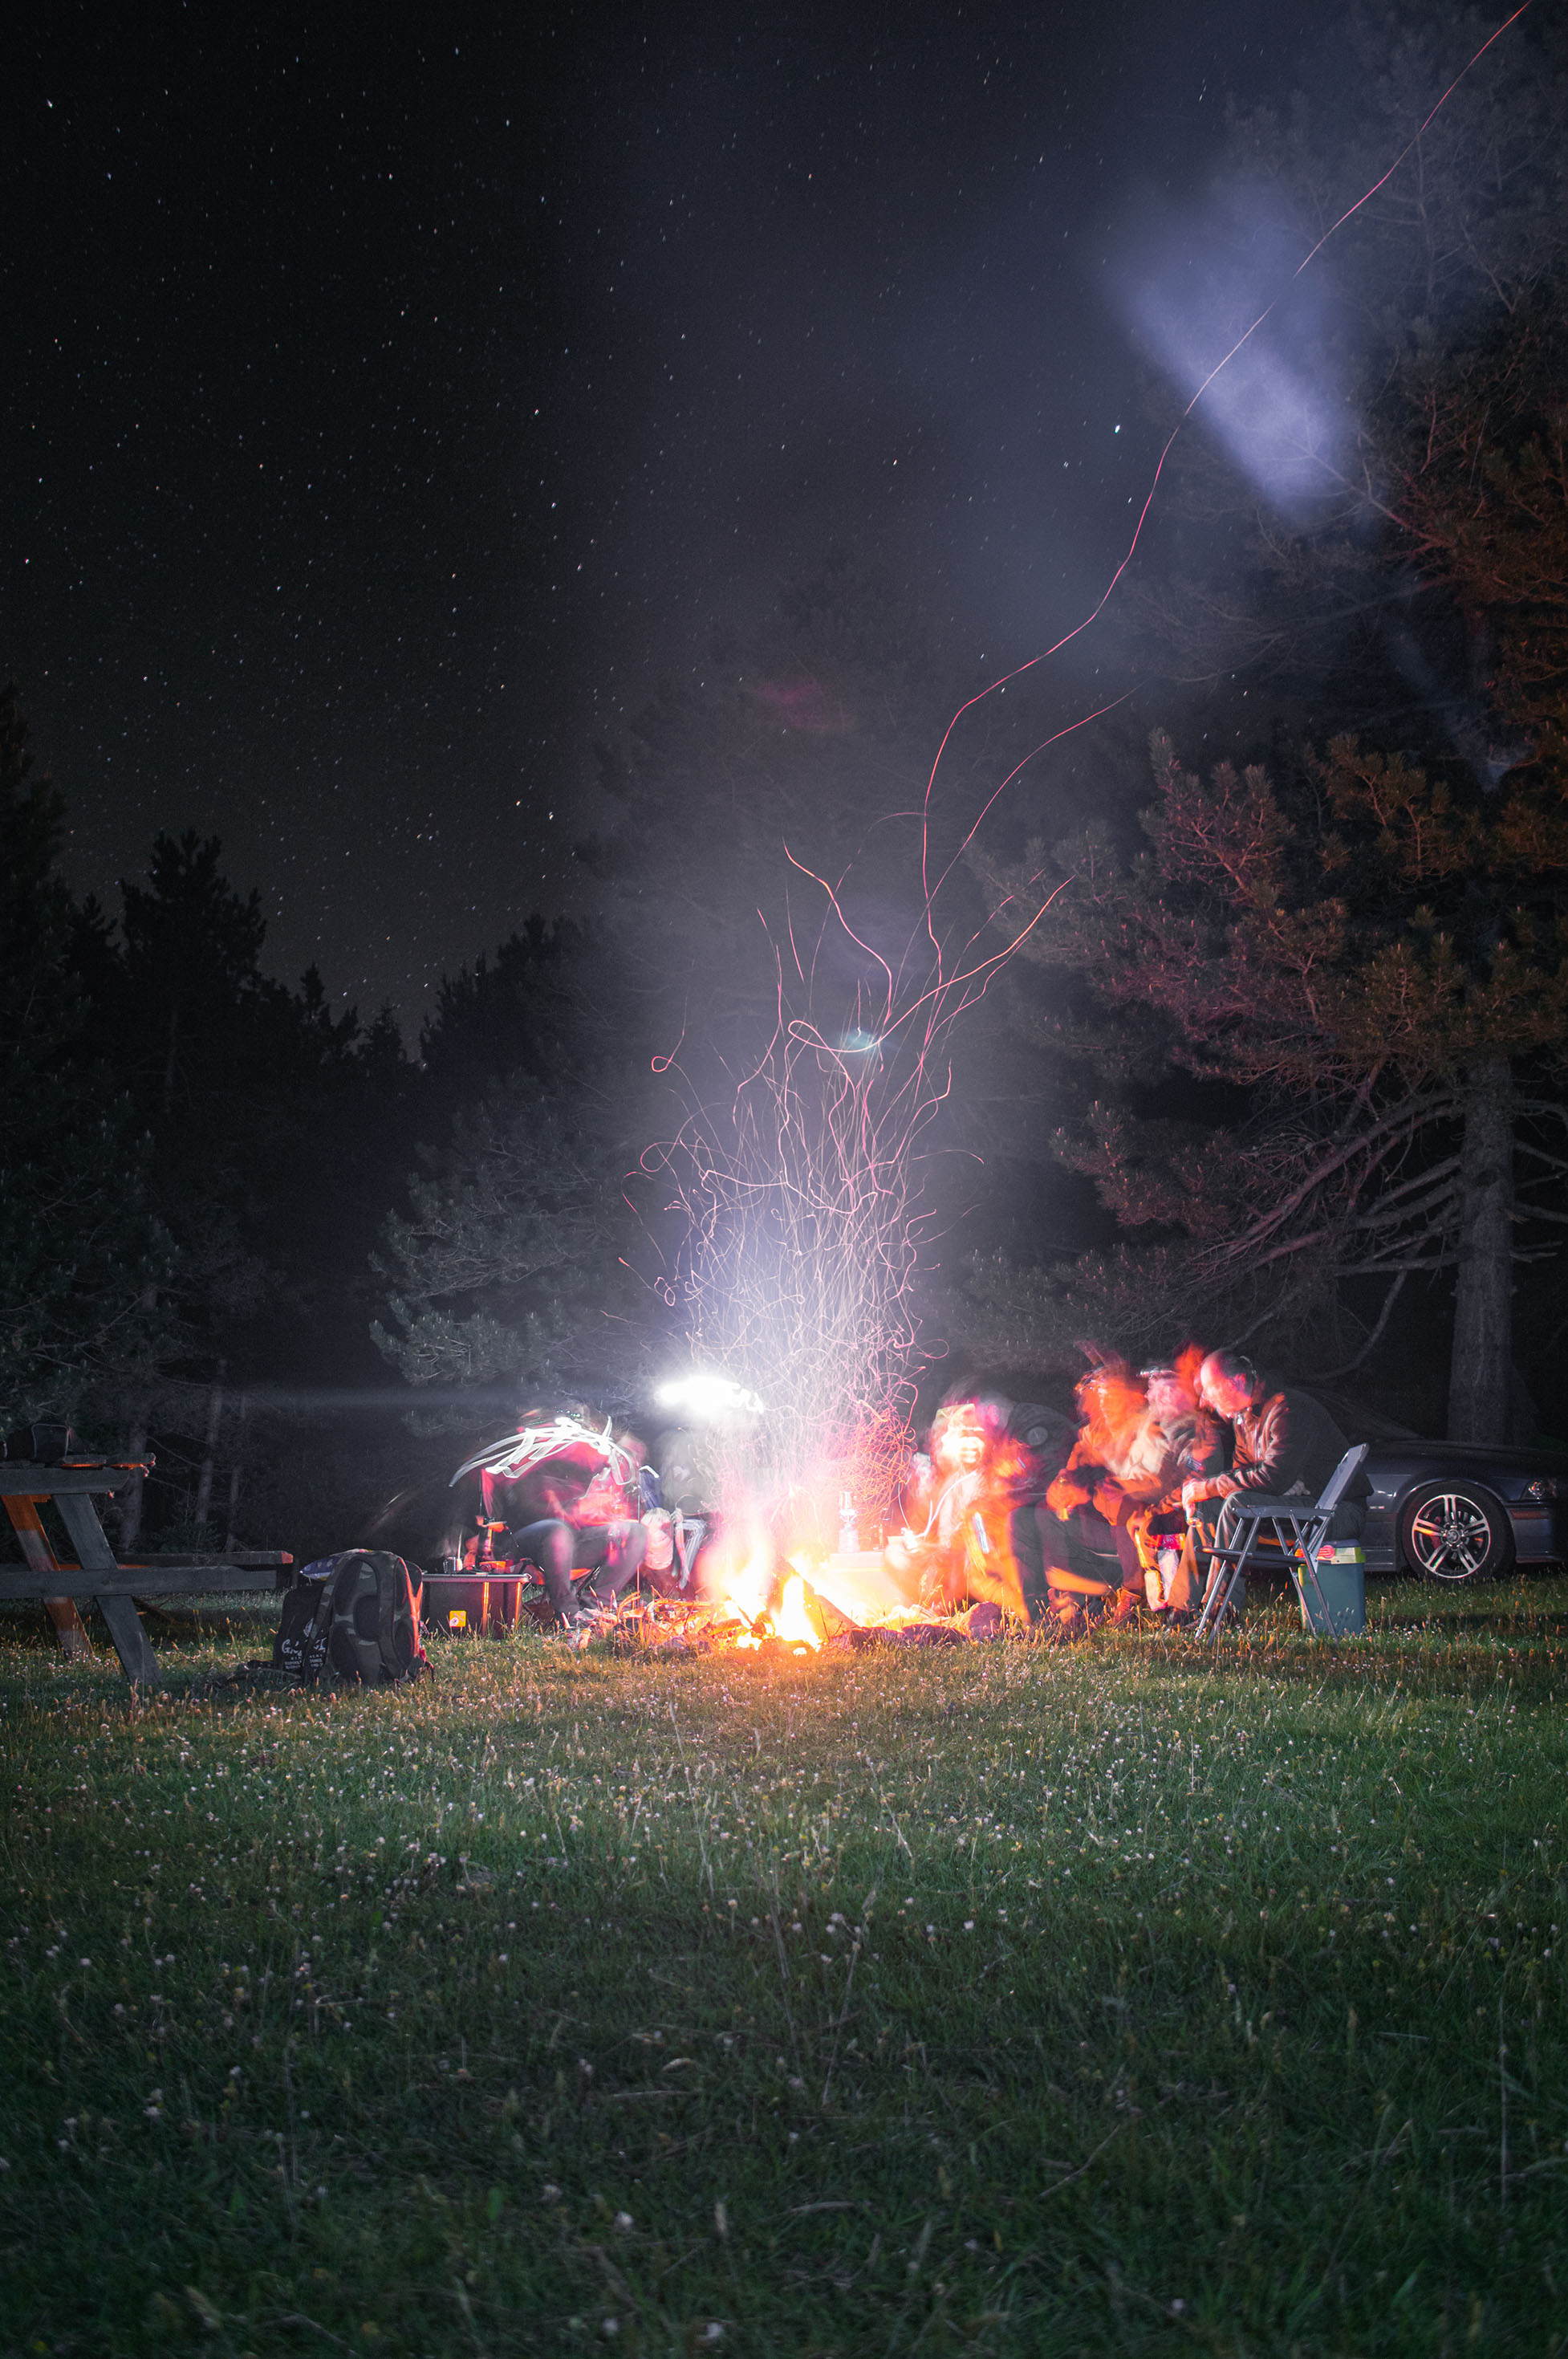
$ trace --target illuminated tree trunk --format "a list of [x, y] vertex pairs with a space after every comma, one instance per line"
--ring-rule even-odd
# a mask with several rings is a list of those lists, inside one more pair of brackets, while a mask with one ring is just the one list
[[209, 1417], [204, 1453], [200, 1471], [195, 1508], [195, 1524], [204, 1536], [210, 1517], [216, 1449], [220, 1434], [224, 1396], [225, 1360], [220, 1359], [217, 1364], [218, 1378], [210, 1397]]
[[1498, 1443], [1507, 1440], [1511, 1373], [1511, 1339], [1514, 1085], [1509, 1063], [1497, 1060], [1470, 1067], [1465, 1082], [1465, 1127], [1461, 1158], [1458, 1265], [1449, 1398], [1448, 1436], [1454, 1440]]

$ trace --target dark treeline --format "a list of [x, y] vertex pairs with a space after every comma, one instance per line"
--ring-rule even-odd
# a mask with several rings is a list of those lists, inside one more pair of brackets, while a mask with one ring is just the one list
[[[980, 676], [871, 552], [838, 551], [784, 589], [765, 625], [708, 648], [699, 683], [661, 692], [598, 757], [603, 831], [579, 848], [585, 924], [533, 919], [444, 985], [416, 1045], [385, 1011], [333, 1013], [319, 977], [271, 978], [257, 897], [211, 842], [161, 836], [113, 911], [74, 905], [55, 873], [61, 800], [30, 768], [16, 697], [0, 711], [0, 1079], [7, 1135], [0, 1186], [1, 1408], [71, 1418], [103, 1443], [157, 1449], [145, 1537], [340, 1545], [524, 1398], [566, 1395], [631, 1408], [679, 1333], [679, 1237], [643, 1151], [733, 1088], [787, 1001], [849, 1026], [873, 952], [893, 965], [922, 953], [921, 809], [945, 940], [1005, 945], [1061, 889], [964, 1029], [925, 1183], [933, 1234], [919, 1283], [933, 1386], [979, 1364], [1065, 1388], [1084, 1334], [1133, 1353], [1235, 1340], [1423, 1428], [1498, 1440], [1568, 1423], [1559, 1369], [1568, 1299], [1559, 1243], [1568, 1218], [1568, 213], [1564, 34], [1544, 16], [1488, 53], [1422, 139], [1420, 162], [1364, 207], [1176, 447], [1164, 505], [1087, 673], [1033, 673], [966, 719], [925, 802], [935, 747]], [[1332, 113], [1238, 117], [1203, 229], [1217, 351], [1275, 287], [1249, 277], [1255, 223], [1296, 255], [1373, 181], [1488, 29], [1460, 8], [1361, 17], [1358, 78]], [[1024, 766], [973, 843], [969, 821], [1018, 762], [1098, 702], [1112, 677], [1136, 698]], [[1188, 390], [1152, 365], [1148, 405], [1162, 429]]]
[[[477, 965], [448, 979], [412, 1056], [391, 1013], [334, 1012], [314, 970], [292, 990], [265, 973], [259, 897], [226, 878], [217, 841], [159, 836], [143, 879], [124, 881], [117, 910], [74, 905], [55, 872], [64, 799], [33, 770], [15, 692], [0, 701], [0, 995], [5, 1140], [0, 1190], [5, 1423], [67, 1419], [102, 1446], [156, 1452], [158, 1469], [125, 1534], [153, 1545], [251, 1537], [280, 1523], [308, 1540], [353, 1531], [422, 1462], [395, 1407], [411, 1378], [483, 1385], [521, 1373], [503, 1343], [430, 1353], [431, 1303], [483, 1293], [486, 1329], [544, 1348], [536, 1369], [600, 1392], [611, 1380], [590, 1332], [613, 1291], [609, 1206], [619, 1202], [621, 1136], [590, 1111], [595, 1089], [616, 1100], [594, 1065], [587, 1008], [594, 944], [571, 922], [532, 920]], [[503, 1231], [476, 1260], [463, 1206]], [[529, 1262], [524, 1229], [550, 1240]]]

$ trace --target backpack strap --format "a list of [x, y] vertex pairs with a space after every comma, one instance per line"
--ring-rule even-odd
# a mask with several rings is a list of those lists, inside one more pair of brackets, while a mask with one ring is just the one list
[[339, 1576], [339, 1564], [318, 1582], [313, 1613], [301, 1638], [300, 1677], [306, 1681], [312, 1682], [330, 1670], [330, 1636], [334, 1613], [334, 1603]]
[[312, 1638], [324, 1636], [330, 1627], [335, 1610], [336, 1595], [343, 1560], [340, 1558], [332, 1571], [320, 1582], [315, 1613], [310, 1625]]
[[406, 1574], [400, 1560], [379, 1552], [374, 1560], [377, 1578], [378, 1609], [378, 1646], [384, 1680], [395, 1680], [398, 1669], [394, 1640], [395, 1614], [395, 1594], [397, 1575], [402, 1572], [406, 1584]]

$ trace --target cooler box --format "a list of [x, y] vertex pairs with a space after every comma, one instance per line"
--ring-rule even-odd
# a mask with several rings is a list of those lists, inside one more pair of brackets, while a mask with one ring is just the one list
[[427, 1575], [423, 1585], [422, 1617], [423, 1625], [457, 1636], [498, 1635], [514, 1626], [518, 1618], [520, 1582], [516, 1577], [469, 1572]]
[[1298, 1571], [1293, 1573], [1301, 1603], [1303, 1628], [1321, 1636], [1361, 1636], [1365, 1629], [1365, 1554], [1360, 1543], [1325, 1544], [1318, 1551], [1315, 1562], [1316, 1586]]
[[811, 1587], [851, 1622], [863, 1622], [869, 1614], [891, 1612], [909, 1603], [909, 1588], [893, 1574], [882, 1550], [835, 1551], [806, 1574]]

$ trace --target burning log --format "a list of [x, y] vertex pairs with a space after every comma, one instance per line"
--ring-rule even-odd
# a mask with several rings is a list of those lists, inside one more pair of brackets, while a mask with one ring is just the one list
[[[795, 1561], [752, 1614], [732, 1595], [718, 1603], [652, 1599], [641, 1612], [622, 1615], [621, 1640], [643, 1647], [683, 1653], [736, 1652], [807, 1657], [827, 1649], [889, 1645], [962, 1644], [970, 1638], [997, 1635], [989, 1623], [971, 1614], [953, 1621], [921, 1606], [866, 1600], [859, 1616], [847, 1611], [828, 1592], [829, 1582], [843, 1590], [842, 1569], [830, 1558], [821, 1566]], [[1003, 1617], [989, 1609], [999, 1630]]]

